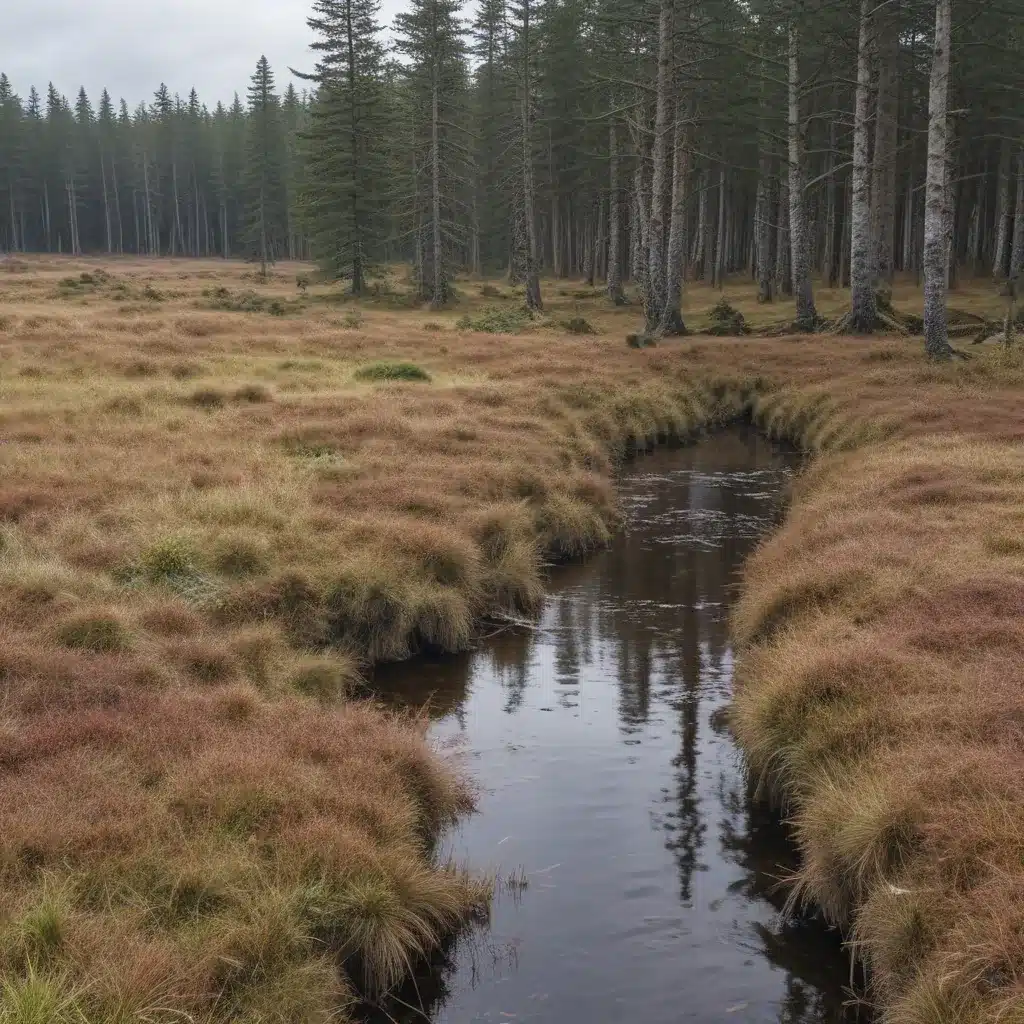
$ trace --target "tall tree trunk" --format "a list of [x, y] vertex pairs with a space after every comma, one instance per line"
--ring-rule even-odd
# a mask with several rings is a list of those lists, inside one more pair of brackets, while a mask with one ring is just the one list
[[112, 158], [111, 163], [111, 169], [112, 183], [114, 195], [114, 202], [117, 224], [117, 233], [118, 237], [117, 250], [119, 254], [123, 254], [123, 223], [120, 197], [116, 171], [116, 160]]
[[1018, 152], [1016, 182], [1016, 194], [1012, 238], [1012, 245], [1009, 268], [1009, 278], [1015, 282], [1024, 267], [1024, 148]]
[[101, 149], [100, 155], [102, 190], [105, 226], [106, 246], [106, 250], [109, 255], [113, 250], [112, 224], [106, 178], [105, 163], [103, 154]]
[[771, 262], [770, 221], [771, 200], [770, 183], [770, 167], [768, 155], [762, 151], [759, 170], [755, 208], [755, 267], [758, 284], [758, 301], [764, 303], [772, 302], [773, 297], [773, 278]]
[[143, 156], [144, 186], [145, 208], [145, 220], [147, 243], [147, 255], [159, 255], [155, 251], [155, 242], [153, 230], [152, 209], [149, 186], [148, 167], [148, 156], [144, 151]]
[[851, 331], [868, 334], [874, 330], [877, 313], [875, 298], [870, 209], [871, 191], [869, 148], [872, 28], [871, 12], [875, 0], [861, 0], [853, 147], [851, 231], [851, 313], [848, 323]]
[[933, 358], [948, 358], [952, 351], [948, 341], [946, 297], [947, 287], [947, 261], [945, 211], [947, 143], [947, 117], [951, 31], [951, 0], [936, 0], [935, 30], [929, 92], [929, 116], [924, 238], [924, 324], [926, 353]]
[[51, 217], [48, 190], [48, 182], [44, 180], [43, 201], [43, 209], [48, 252], [52, 251], [52, 242]]
[[1010, 181], [1012, 157], [1011, 148], [1007, 141], [1003, 140], [1000, 145], [1000, 158], [998, 168], [995, 233], [995, 243], [993, 261], [993, 277], [1000, 278], [1006, 273], [1010, 246]]
[[701, 171], [698, 187], [699, 191], [697, 228], [691, 252], [692, 278], [696, 280], [703, 280], [705, 273], [704, 251], [708, 208], [708, 180], [706, 171]]
[[666, 260], [666, 300], [659, 328], [660, 334], [680, 336], [687, 333], [681, 311], [683, 284], [686, 260], [686, 247], [687, 181], [689, 176], [689, 143], [687, 127], [687, 112], [682, 100], [676, 99], [672, 171], [671, 211]]
[[800, 120], [799, 97], [799, 39], [796, 21], [791, 19], [788, 31], [788, 132], [789, 154], [789, 230], [793, 289], [796, 300], [795, 326], [800, 330], [814, 331], [817, 321], [810, 271], [809, 246], [804, 189], [802, 124]]
[[647, 266], [647, 289], [645, 293], [645, 310], [648, 332], [658, 330], [666, 303], [666, 233], [665, 216], [670, 186], [667, 163], [667, 150], [670, 127], [670, 94], [672, 82], [672, 57], [674, 0], [660, 0], [658, 65], [657, 69], [655, 123], [652, 150], [652, 187]]
[[898, 114], [899, 4], [890, 3], [890, 7], [881, 9], [878, 15], [876, 38], [879, 44], [878, 94], [875, 123], [875, 143], [871, 201], [872, 217], [872, 250], [874, 285], [891, 284], [894, 267], [894, 254], [896, 195], [896, 170]]
[[776, 222], [776, 243], [775, 288], [776, 293], [783, 296], [792, 296], [792, 279], [790, 263], [790, 247], [788, 231], [789, 217], [788, 174], [780, 176], [778, 192], [778, 202]]
[[836, 124], [833, 118], [829, 124], [829, 151], [827, 157], [825, 238], [823, 266], [824, 276], [829, 288], [836, 287], [838, 270], [836, 258], [837, 198], [837, 188], [835, 171], [836, 133]]
[[914, 212], [915, 193], [913, 183], [913, 174], [911, 170], [908, 174], [907, 188], [904, 205], [902, 252], [901, 269], [905, 272], [911, 271], [913, 267], [913, 250], [915, 221]]
[[135, 240], [135, 253], [141, 256], [141, 244], [138, 205], [138, 194], [137, 189], [133, 189], [132, 194], [133, 216]]
[[[177, 235], [177, 249], [175, 248], [172, 234], [172, 255], [175, 255], [179, 249], [183, 254], [187, 251], [184, 243], [180, 215], [179, 199], [176, 168], [176, 161], [172, 161], [172, 176], [174, 211], [174, 229]], [[263, 219], [262, 204], [263, 200], [261, 195], [261, 232]]]
[[724, 167], [719, 173], [718, 221], [717, 230], [716, 252], [713, 283], [715, 287], [724, 288], [724, 275], [726, 267], [726, 248], [727, 244], [726, 217], [726, 177]]
[[439, 138], [440, 134], [439, 113], [439, 93], [438, 72], [435, 64], [433, 77], [432, 96], [431, 202], [432, 218], [432, 237], [433, 285], [432, 308], [437, 309], [445, 304], [447, 297], [447, 284], [445, 278], [442, 246], [440, 160]]
[[616, 306], [624, 304], [625, 298], [622, 282], [621, 208], [621, 195], [619, 177], [620, 168], [618, 149], [618, 133], [616, 120], [613, 115], [609, 120], [609, 233], [606, 284], [608, 298]]
[[532, 85], [531, 76], [530, 7], [532, 0], [523, 0], [522, 55], [521, 142], [523, 203], [524, 230], [526, 234], [525, 271], [527, 308], [532, 312], [542, 311], [543, 307], [539, 278], [537, 224], [536, 224], [531, 119], [531, 105]]

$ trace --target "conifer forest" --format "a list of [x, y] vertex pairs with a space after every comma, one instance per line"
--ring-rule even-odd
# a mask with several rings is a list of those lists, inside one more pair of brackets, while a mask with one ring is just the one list
[[456, 0], [415, 0], [385, 27], [374, 0], [316, 0], [308, 22], [315, 63], [282, 91], [262, 56], [244, 93], [231, 98], [173, 94], [162, 84], [151, 98], [66, 95], [0, 77], [0, 246], [13, 251], [314, 259], [360, 294], [375, 264], [411, 261], [424, 299], [443, 306], [455, 272], [507, 273], [526, 282], [527, 305], [541, 307], [540, 274], [603, 281], [613, 302], [621, 302], [623, 281], [642, 282], [649, 328], [680, 328], [679, 294], [684, 278], [712, 281], [740, 272], [755, 275], [762, 301], [794, 295], [798, 323], [812, 329], [816, 316], [812, 279], [852, 285], [851, 326], [870, 329], [876, 315], [876, 288], [898, 270], [922, 274], [930, 260], [952, 286], [961, 272], [1016, 276], [1024, 263], [1024, 171], [1019, 102], [1023, 76], [1020, 4], [960, 0], [953, 19], [949, 0], [483, 0], [465, 17]]

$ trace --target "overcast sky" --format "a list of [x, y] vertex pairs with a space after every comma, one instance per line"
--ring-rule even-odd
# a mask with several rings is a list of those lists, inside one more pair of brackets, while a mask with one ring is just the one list
[[[43, 95], [50, 80], [70, 99], [83, 84], [95, 106], [104, 85], [117, 102], [122, 96], [132, 108], [141, 100], [149, 101], [161, 81], [185, 97], [192, 85], [211, 109], [219, 98], [228, 103], [236, 90], [243, 96], [258, 57], [265, 52], [281, 87], [289, 80], [288, 66], [311, 71], [314, 57], [307, 48], [312, 36], [305, 23], [313, 0], [88, 0], [0, 0], [4, 10], [0, 32], [0, 70], [7, 73], [16, 91], [25, 97], [33, 84]], [[383, 0], [380, 18], [386, 25], [402, 5], [402, 0]]]

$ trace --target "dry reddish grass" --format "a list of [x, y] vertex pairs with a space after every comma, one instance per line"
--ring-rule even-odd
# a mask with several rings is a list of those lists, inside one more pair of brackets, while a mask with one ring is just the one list
[[[531, 611], [540, 600], [544, 560], [582, 554], [605, 541], [615, 524], [614, 468], [630, 448], [745, 413], [825, 454], [801, 487], [789, 524], [754, 561], [736, 626], [747, 647], [736, 724], [753, 762], [791, 806], [808, 859], [801, 890], [853, 926], [876, 971], [879, 996], [898, 1019], [929, 1020], [927, 1006], [956, 1004], [972, 1020], [1012, 1002], [1017, 967], [1014, 922], [998, 913], [1013, 903], [1017, 765], [1020, 582], [1021, 368], [992, 349], [966, 364], [926, 366], [914, 342], [837, 339], [684, 341], [637, 353], [622, 342], [636, 317], [571, 284], [550, 286], [551, 321], [581, 311], [604, 333], [576, 338], [544, 326], [519, 336], [487, 336], [455, 329], [460, 312], [515, 298], [486, 299], [467, 281], [461, 308], [441, 315], [402, 308], [401, 296], [380, 295], [355, 309], [318, 284], [297, 298], [291, 268], [260, 284], [245, 266], [186, 262], [34, 260], [0, 276], [0, 675], [5, 683], [0, 748], [3, 1010], [13, 1022], [43, 1004], [43, 1020], [316, 1020], [344, 1005], [353, 986], [379, 991], [482, 905], [481, 887], [430, 861], [436, 834], [469, 804], [465, 789], [426, 748], [415, 726], [343, 700], [368, 662], [468, 644], [481, 617]], [[376, 360], [411, 361], [430, 373], [430, 382], [361, 383], [356, 370]], [[264, 313], [214, 310], [252, 290]], [[719, 295], [695, 288], [689, 301], [710, 306]], [[83, 270], [94, 283], [60, 285]]]

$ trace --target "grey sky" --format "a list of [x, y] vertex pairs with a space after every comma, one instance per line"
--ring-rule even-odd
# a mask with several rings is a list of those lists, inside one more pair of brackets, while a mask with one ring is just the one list
[[[32, 84], [44, 95], [48, 80], [71, 99], [83, 84], [95, 106], [104, 85], [116, 101], [123, 96], [131, 108], [143, 99], [148, 102], [161, 81], [184, 96], [194, 84], [202, 101], [212, 108], [218, 99], [228, 102], [236, 90], [243, 96], [258, 57], [265, 52], [282, 88], [289, 78], [286, 68], [311, 69], [314, 58], [308, 48], [311, 35], [305, 23], [313, 0], [88, 0], [3, 0], [3, 26], [0, 35], [0, 70], [8, 74], [16, 91], [26, 97]], [[402, 0], [382, 0], [381, 19], [386, 25], [402, 6]]]

